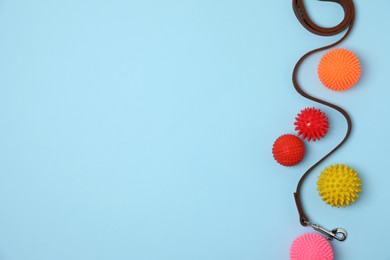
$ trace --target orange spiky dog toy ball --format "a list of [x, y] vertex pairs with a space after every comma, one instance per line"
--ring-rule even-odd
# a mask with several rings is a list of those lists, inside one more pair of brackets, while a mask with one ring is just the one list
[[328, 88], [335, 91], [344, 91], [349, 89], [355, 85], [359, 79], [361, 74], [361, 68], [359, 60], [357, 56], [352, 52], [346, 49], [339, 48], [341, 49], [335, 49], [328, 52], [321, 58], [318, 68], [318, 75], [321, 82]]

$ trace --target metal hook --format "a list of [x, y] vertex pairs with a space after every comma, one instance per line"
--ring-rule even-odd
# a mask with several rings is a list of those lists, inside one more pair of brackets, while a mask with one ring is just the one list
[[343, 241], [346, 240], [347, 236], [347, 231], [341, 228], [336, 228], [330, 231], [316, 224], [309, 224], [313, 229], [327, 236], [329, 241], [330, 240], [335, 239], [339, 241]]

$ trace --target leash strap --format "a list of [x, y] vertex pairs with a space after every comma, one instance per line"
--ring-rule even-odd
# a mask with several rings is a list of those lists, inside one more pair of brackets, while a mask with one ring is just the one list
[[344, 19], [337, 25], [333, 27], [327, 28], [319, 26], [311, 19], [306, 10], [303, 0], [293, 0], [293, 10], [300, 23], [309, 31], [317, 35], [324, 36], [332, 36], [338, 34], [347, 29], [347, 30], [343, 37], [335, 43], [319, 48], [312, 50], [301, 57], [296, 64], [293, 71], [292, 78], [293, 84], [297, 92], [304, 97], [315, 102], [325, 105], [341, 113], [347, 121], [347, 131], [345, 136], [341, 142], [332, 150], [307, 170], [302, 176], [298, 183], [294, 196], [299, 215], [299, 220], [302, 226], [311, 226], [316, 230], [327, 235], [330, 239], [335, 238], [340, 241], [345, 240], [347, 235], [345, 230], [339, 228], [329, 231], [315, 224], [311, 224], [303, 208], [300, 196], [301, 187], [305, 179], [311, 172], [316, 167], [325, 160], [343, 145], [349, 137], [352, 129], [352, 122], [350, 117], [346, 111], [340, 107], [336, 105], [308, 94], [301, 88], [297, 78], [297, 74], [300, 66], [307, 57], [313, 54], [333, 47], [339, 44], [347, 38], [351, 31], [355, 20], [355, 9], [353, 0], [318, 0], [320, 1], [324, 1], [337, 3], [341, 5], [344, 11]]

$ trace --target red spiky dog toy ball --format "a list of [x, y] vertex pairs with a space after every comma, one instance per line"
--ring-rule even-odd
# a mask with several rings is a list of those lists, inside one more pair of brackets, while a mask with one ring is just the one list
[[295, 128], [298, 132], [298, 136], [302, 136], [303, 139], [307, 139], [309, 141], [314, 141], [319, 140], [327, 134], [329, 126], [329, 122], [324, 112], [319, 109], [313, 108], [306, 108], [301, 110], [299, 114], [297, 115], [296, 120], [294, 124], [296, 126]]
[[294, 135], [290, 134], [285, 134], [276, 139], [273, 145], [272, 151], [274, 159], [280, 164], [284, 166], [293, 166], [299, 163], [303, 159], [305, 152], [304, 144], [302, 140], [298, 137]]

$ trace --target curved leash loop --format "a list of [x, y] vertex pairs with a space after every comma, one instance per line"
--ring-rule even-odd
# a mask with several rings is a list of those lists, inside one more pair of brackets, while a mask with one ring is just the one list
[[310, 95], [303, 90], [298, 82], [297, 77], [298, 70], [303, 61], [309, 56], [313, 54], [333, 47], [344, 41], [351, 31], [355, 20], [355, 8], [352, 0], [318, 0], [323, 1], [334, 2], [340, 4], [344, 11], [344, 19], [336, 26], [327, 28], [319, 26], [311, 20], [304, 6], [303, 0], [293, 0], [293, 10], [299, 21], [307, 30], [317, 35], [326, 36], [333, 36], [347, 29], [347, 30], [343, 37], [334, 43], [311, 51], [302, 56], [295, 65], [292, 76], [293, 85], [298, 93], [304, 97], [315, 102], [325, 105], [341, 113], [347, 121], [347, 131], [345, 136], [339, 144], [327, 154], [307, 170], [302, 176], [298, 183], [296, 191], [294, 194], [296, 204], [299, 214], [299, 219], [302, 226], [311, 226], [316, 230], [328, 236], [329, 240], [335, 238], [340, 241], [344, 241], [347, 236], [347, 232], [343, 229], [340, 228], [329, 231], [315, 224], [311, 224], [304, 211], [300, 196], [300, 192], [303, 182], [312, 170], [325, 160], [343, 145], [349, 137], [352, 129], [352, 120], [345, 110], [338, 106]]
[[305, 7], [303, 0], [293, 0], [293, 9], [296, 16], [301, 24], [309, 31], [315, 34], [322, 36], [332, 36], [340, 33], [350, 26], [354, 19], [355, 13], [354, 5], [352, 0], [317, 0], [324, 2], [332, 2], [337, 3], [341, 5], [344, 11], [344, 17], [342, 21], [337, 25], [333, 27], [328, 27], [330, 28], [318, 26], [310, 17]]

